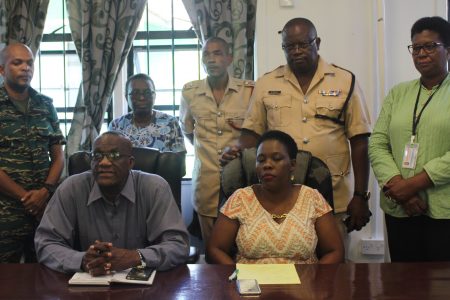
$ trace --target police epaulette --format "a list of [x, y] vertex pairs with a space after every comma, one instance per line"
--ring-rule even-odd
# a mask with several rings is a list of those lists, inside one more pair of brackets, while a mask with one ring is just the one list
[[340, 69], [348, 72], [354, 76], [353, 72], [352, 72], [349, 70], [334, 64], [331, 65], [333, 66]]
[[198, 86], [197, 81], [194, 81], [186, 83], [183, 87], [183, 89], [187, 89], [196, 88]]
[[255, 84], [255, 81], [251, 80], [244, 80], [244, 85], [247, 86], [252, 86], [252, 88]]

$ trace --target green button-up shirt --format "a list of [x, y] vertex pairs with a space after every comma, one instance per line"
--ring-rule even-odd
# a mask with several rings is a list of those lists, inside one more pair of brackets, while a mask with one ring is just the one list
[[[384, 101], [381, 112], [377, 121], [369, 143], [369, 154], [373, 170], [381, 187], [395, 175], [400, 175], [404, 178], [409, 178], [425, 170], [435, 186], [419, 193], [420, 197], [427, 202], [429, 208], [427, 213], [431, 218], [450, 219], [450, 80], [447, 76], [437, 92], [435, 87], [430, 91], [422, 87], [418, 79], [400, 84], [391, 89]], [[425, 108], [418, 124], [415, 142], [419, 144], [417, 163], [415, 169], [402, 168], [403, 153], [406, 145], [410, 140], [412, 133], [412, 127], [414, 108], [419, 88], [423, 89], [421, 90], [417, 113], [418, 114], [429, 97], [431, 93], [436, 92], [430, 102]], [[397, 217], [407, 217], [401, 206], [387, 199], [381, 192], [381, 207], [385, 213]]]

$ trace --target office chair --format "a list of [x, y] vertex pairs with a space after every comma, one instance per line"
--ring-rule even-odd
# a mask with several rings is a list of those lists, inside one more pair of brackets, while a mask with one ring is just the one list
[[[169, 183], [173, 196], [178, 207], [181, 212], [181, 181], [185, 173], [185, 156], [174, 152], [161, 152], [157, 149], [142, 147], [132, 147], [132, 154], [135, 159], [134, 170], [139, 170], [144, 172], [156, 174], [162, 177]], [[85, 151], [80, 151], [70, 155], [68, 162], [68, 174], [71, 175], [80, 173], [91, 169], [91, 162], [90, 153]], [[199, 250], [195, 247], [190, 247], [190, 252], [187, 264], [188, 263], [195, 263], [199, 257]]]
[[[307, 151], [299, 150], [297, 154], [296, 163], [296, 167], [294, 171], [294, 182], [298, 184], [303, 184], [318, 190], [323, 196], [330, 206], [334, 209], [332, 183], [331, 174], [327, 166], [324, 162]], [[221, 188], [222, 194], [220, 208], [236, 189], [258, 183], [258, 179], [255, 171], [256, 165], [256, 148], [249, 148], [242, 151], [241, 155], [227, 164], [223, 169], [221, 173]]]

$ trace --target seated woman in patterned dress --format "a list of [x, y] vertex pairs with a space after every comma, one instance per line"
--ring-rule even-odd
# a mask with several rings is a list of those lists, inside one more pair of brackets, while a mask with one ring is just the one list
[[119, 131], [128, 137], [131, 141], [134, 147], [148, 147], [157, 149], [163, 152], [167, 151], [185, 153], [186, 151], [183, 136], [177, 118], [162, 112], [153, 109], [154, 102], [156, 94], [154, 82], [148, 75], [140, 73], [132, 76], [126, 81], [126, 97], [132, 112], [113, 120], [109, 125], [108, 131]]
[[[344, 261], [344, 247], [336, 224], [332, 214], [332, 209], [318, 191], [303, 185], [293, 184], [290, 179], [296, 163], [297, 144], [289, 135], [280, 131], [269, 131], [262, 135], [257, 145], [256, 173], [261, 183], [237, 190], [227, 201], [222, 208], [214, 227], [210, 241], [207, 247], [207, 258], [209, 262], [224, 264], [245, 263], [339, 263]], [[231, 249], [235, 242], [237, 246], [237, 253], [235, 261], [231, 255]]]

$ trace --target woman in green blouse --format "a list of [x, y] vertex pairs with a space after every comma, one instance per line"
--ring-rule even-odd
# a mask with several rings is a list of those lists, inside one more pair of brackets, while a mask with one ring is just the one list
[[395, 85], [384, 100], [381, 112], [370, 140], [369, 151], [372, 166], [381, 188], [381, 207], [385, 213], [386, 226], [388, 235], [389, 249], [392, 261], [437, 261], [450, 260], [450, 82], [447, 64], [449, 59], [450, 33], [450, 23], [439, 17], [426, 17], [416, 21], [411, 30], [412, 45], [408, 46], [415, 66], [421, 76], [417, 79]]

